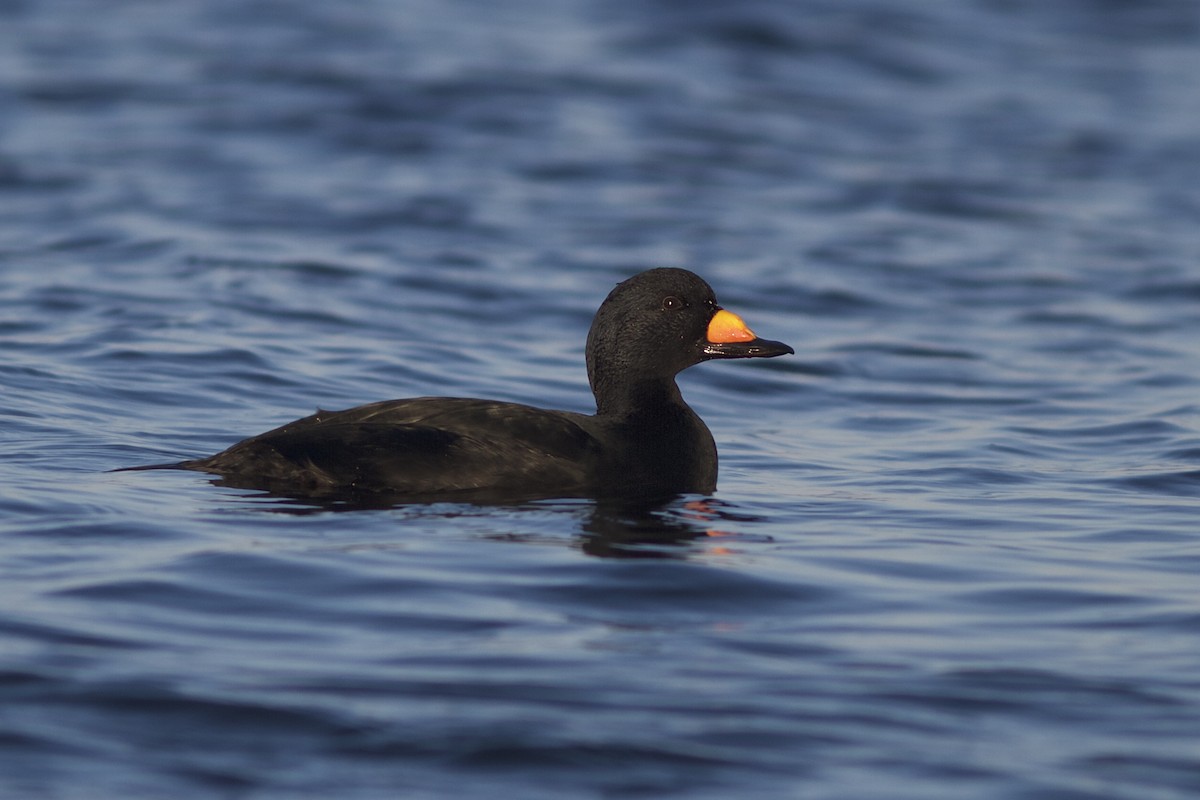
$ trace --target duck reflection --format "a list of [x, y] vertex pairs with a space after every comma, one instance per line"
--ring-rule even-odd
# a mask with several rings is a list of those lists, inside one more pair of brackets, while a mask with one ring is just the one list
[[[263, 493], [240, 496], [243, 500], [258, 504], [262, 511], [301, 516], [315, 514], [390, 509], [423, 519], [438, 518], [480, 517], [494, 510], [526, 510], [537, 515], [560, 514], [569, 519], [574, 532], [569, 542], [588, 555], [604, 558], [641, 559], [683, 559], [696, 554], [701, 543], [706, 554], [727, 554], [734, 542], [769, 541], [769, 537], [744, 535], [736, 531], [736, 524], [761, 522], [763, 517], [749, 514], [710, 496], [687, 499], [683, 496], [581, 500], [553, 500], [471, 495], [449, 503], [444, 496], [432, 503], [429, 498], [387, 497], [376, 494], [321, 499], [284, 497]], [[531, 543], [563, 543], [563, 536], [545, 531], [550, 527], [543, 524], [538, 532], [512, 530], [484, 535], [487, 539]], [[496, 519], [507, 526], [513, 523], [511, 515]]]
[[[727, 505], [710, 497], [690, 500], [682, 503], [678, 501], [654, 504], [621, 502], [597, 502], [582, 527], [580, 546], [582, 551], [595, 556], [613, 558], [683, 558], [695, 551], [689, 545], [715, 540], [734, 540], [740, 538], [736, 532], [721, 529], [720, 525], [738, 521], [751, 521], [751, 517], [732, 513]], [[722, 546], [706, 548], [709, 553], [728, 551]]]

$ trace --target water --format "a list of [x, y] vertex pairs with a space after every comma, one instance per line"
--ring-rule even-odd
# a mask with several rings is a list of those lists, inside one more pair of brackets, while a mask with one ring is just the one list
[[[523, 0], [514, 3], [26, 2], [0, 5], [0, 793], [3, 798], [766, 797], [841, 798], [1191, 798], [1200, 794], [1200, 414], [1200, 92], [1200, 10], [1190, 1], [650, 3]], [[454, 393], [589, 410], [581, 347], [592, 312], [615, 281], [656, 264], [692, 267], [761, 334], [796, 345], [795, 358], [702, 365], [683, 376], [684, 393], [713, 429], [723, 458], [719, 492], [640, 513], [575, 499], [493, 507], [449, 504], [331, 511], [213, 486], [200, 474], [105, 472], [112, 467], [202, 455], [303, 414], [393, 397]]]

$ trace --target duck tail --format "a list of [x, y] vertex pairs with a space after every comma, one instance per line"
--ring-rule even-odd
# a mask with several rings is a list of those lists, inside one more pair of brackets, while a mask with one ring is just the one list
[[192, 469], [195, 462], [190, 460], [184, 460], [184, 461], [123, 467], [107, 470], [107, 472], [143, 471], [154, 470], [183, 470]]

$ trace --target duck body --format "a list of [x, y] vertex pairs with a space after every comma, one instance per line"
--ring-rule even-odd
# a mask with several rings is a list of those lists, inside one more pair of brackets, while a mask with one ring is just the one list
[[220, 475], [222, 484], [290, 496], [319, 497], [369, 493], [427, 499], [458, 494], [521, 497], [654, 496], [715, 491], [718, 452], [708, 427], [683, 400], [674, 378], [685, 367], [710, 359], [768, 357], [794, 352], [787, 345], [757, 338], [738, 317], [719, 308], [708, 285], [695, 274], [679, 269], [654, 269], [618, 284], [598, 311], [589, 333], [586, 351], [589, 378], [598, 407], [594, 415], [481, 399], [430, 397], [384, 401], [335, 412], [322, 411], [242, 441], [210, 457], [131, 469], [188, 469]]
[[429, 397], [386, 401], [335, 412], [322, 411], [243, 441], [211, 457], [183, 462], [172, 466], [222, 475], [224, 485], [314, 496], [370, 492], [408, 496], [487, 492], [518, 496], [601, 496], [684, 492], [711, 493], [716, 485], [716, 446], [706, 426], [689, 408], [664, 408], [660, 412], [621, 419], [537, 408], [521, 404], [463, 398]]

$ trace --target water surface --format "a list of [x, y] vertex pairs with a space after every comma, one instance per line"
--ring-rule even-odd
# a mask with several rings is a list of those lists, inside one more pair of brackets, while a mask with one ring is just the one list
[[[1193, 798], [1200, 792], [1200, 540], [1200, 192], [1200, 11], [1188, 0], [921, 3], [892, 0], [713, 3], [482, 2], [361, 4], [29, 2], [0, 7], [0, 423], [0, 797], [31, 798], [735, 797], [874, 798]], [[684, 393], [715, 433], [723, 462], [718, 493], [639, 510], [566, 499], [492, 506], [447, 503], [331, 510], [214, 486], [201, 474], [106, 472], [115, 467], [201, 455], [310, 412], [396, 397], [447, 393], [590, 411], [581, 347], [592, 313], [613, 284], [643, 267], [691, 267], [761, 334], [797, 346], [795, 358], [703, 364], [682, 376]]]

